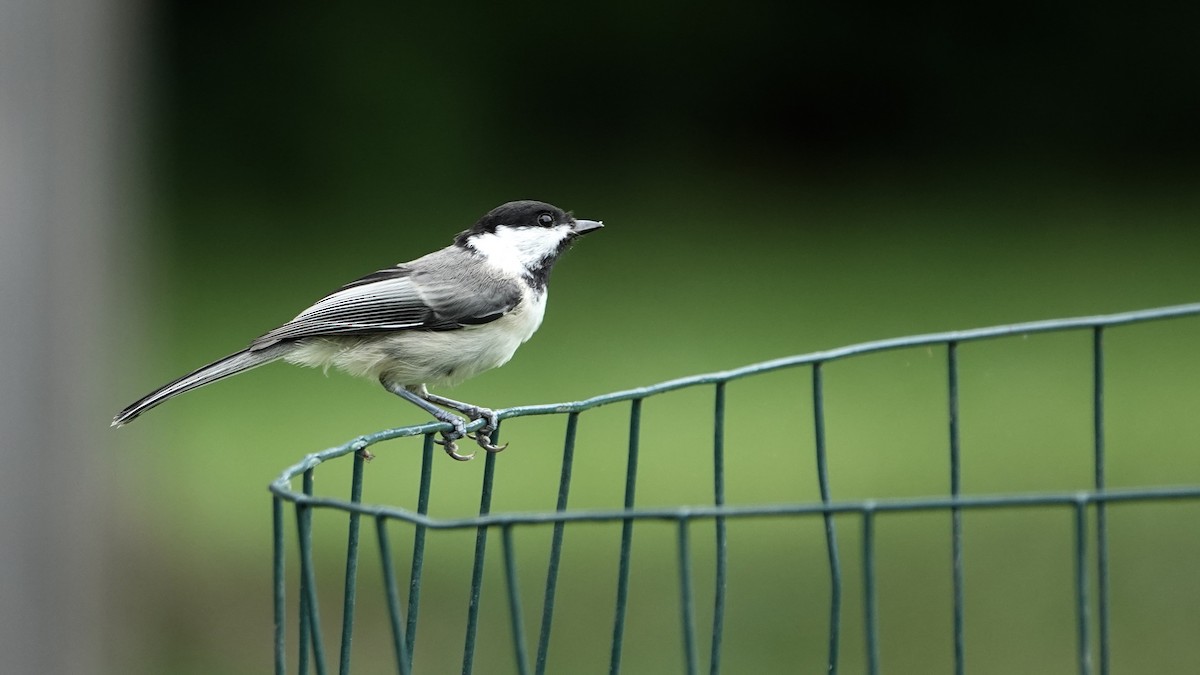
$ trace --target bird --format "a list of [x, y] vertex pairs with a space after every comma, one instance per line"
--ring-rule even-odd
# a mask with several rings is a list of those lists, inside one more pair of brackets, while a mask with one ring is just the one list
[[[470, 460], [476, 453], [459, 454], [457, 441], [468, 436], [489, 453], [505, 449], [491, 442], [499, 422], [496, 411], [430, 393], [430, 386], [451, 386], [508, 362], [520, 345], [529, 340], [542, 323], [546, 307], [549, 276], [557, 260], [578, 238], [603, 228], [602, 221], [577, 219], [570, 213], [540, 200], [510, 201], [489, 211], [468, 229], [459, 233], [450, 245], [419, 258], [368, 274], [323, 297], [291, 320], [253, 340], [246, 348], [199, 368], [159, 388], [126, 407], [113, 418], [112, 427], [122, 427], [150, 409], [182, 393], [277, 360], [303, 366], [340, 369], [351, 375], [376, 379], [386, 390], [419, 407], [450, 427], [436, 440], [454, 460]], [[471, 436], [466, 432], [466, 425], [480, 419], [485, 423]]]

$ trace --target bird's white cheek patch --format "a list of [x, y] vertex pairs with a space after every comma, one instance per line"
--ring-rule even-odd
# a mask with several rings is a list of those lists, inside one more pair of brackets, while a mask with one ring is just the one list
[[486, 233], [472, 237], [471, 244], [475, 249], [485, 256], [489, 263], [510, 274], [519, 275], [523, 274], [531, 267], [535, 267], [547, 258], [554, 255], [563, 241], [570, 235], [570, 226], [562, 225], [551, 228], [512, 228], [505, 226], [498, 227], [495, 233]]

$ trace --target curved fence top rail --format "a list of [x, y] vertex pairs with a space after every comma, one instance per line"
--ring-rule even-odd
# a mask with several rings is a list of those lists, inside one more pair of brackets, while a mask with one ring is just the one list
[[[1092, 329], [1200, 314], [1200, 303], [1187, 304], [1103, 315], [1035, 321], [966, 330], [932, 333], [865, 342], [833, 349], [779, 358], [728, 370], [679, 378], [644, 387], [608, 393], [577, 401], [514, 407], [496, 410], [500, 419], [537, 415], [576, 413], [604, 405], [633, 400], [694, 386], [719, 383], [793, 367], [827, 362], [864, 354], [938, 344], [958, 343], [1010, 336], [1081, 329]], [[287, 468], [269, 487], [271, 493], [289, 501], [351, 509], [350, 502], [309, 496], [291, 490], [291, 480], [327, 460], [362, 450], [373, 444], [396, 438], [423, 435], [449, 429], [449, 425], [441, 422], [395, 428], [360, 436], [344, 444], [305, 456], [301, 461]], [[394, 515], [407, 519], [416, 515], [398, 508]], [[466, 427], [470, 431], [482, 425], [483, 421], [474, 421]], [[423, 524], [433, 526], [432, 521]]]

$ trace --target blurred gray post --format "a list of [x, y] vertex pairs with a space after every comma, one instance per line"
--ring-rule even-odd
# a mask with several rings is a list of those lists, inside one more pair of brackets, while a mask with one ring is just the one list
[[130, 186], [130, 158], [125, 150], [134, 98], [130, 96], [138, 3], [119, 3], [114, 0], [0, 0], [0, 672], [19, 674], [97, 673], [106, 669], [105, 623], [119, 621], [105, 596], [106, 544], [112, 501], [105, 466], [110, 444], [105, 416], [96, 403], [113, 364], [113, 271], [123, 203], [117, 196]]

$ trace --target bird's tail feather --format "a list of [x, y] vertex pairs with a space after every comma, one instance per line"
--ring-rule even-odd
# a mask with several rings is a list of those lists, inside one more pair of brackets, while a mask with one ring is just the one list
[[280, 344], [257, 350], [243, 350], [202, 367], [175, 380], [152, 392], [124, 409], [113, 418], [112, 427], [119, 427], [131, 421], [144, 412], [177, 395], [205, 385], [220, 379], [245, 371], [281, 358], [286, 350]]

